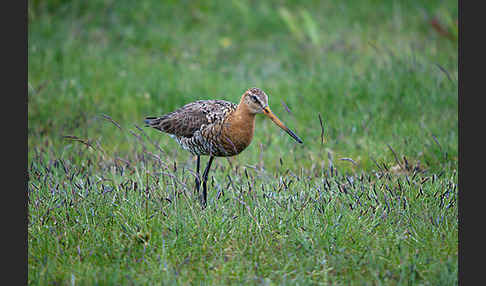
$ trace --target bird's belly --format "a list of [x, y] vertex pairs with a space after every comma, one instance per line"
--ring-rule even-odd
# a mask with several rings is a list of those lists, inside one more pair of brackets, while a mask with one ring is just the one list
[[228, 123], [227, 122], [224, 128], [220, 125], [215, 125], [207, 126], [196, 132], [195, 132], [193, 136], [189, 138], [183, 137], [174, 137], [182, 147], [190, 152], [194, 155], [207, 155], [221, 157], [225, 157], [238, 155], [240, 153], [250, 145], [253, 137], [253, 130], [252, 126], [234, 126]]
[[194, 155], [206, 155], [220, 157], [224, 157], [233, 156], [239, 154], [249, 145], [245, 145], [238, 142], [232, 144], [231, 138], [224, 137], [218, 138], [215, 140], [207, 138], [200, 136], [194, 136], [190, 138], [179, 137], [175, 138], [179, 145]]

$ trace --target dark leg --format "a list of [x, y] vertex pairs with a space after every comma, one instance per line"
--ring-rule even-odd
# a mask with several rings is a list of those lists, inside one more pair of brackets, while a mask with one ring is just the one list
[[210, 156], [209, 160], [203, 174], [203, 207], [207, 206], [206, 205], [207, 199], [207, 182], [209, 170], [211, 166], [212, 162], [214, 158], [213, 156]]
[[198, 194], [199, 194], [200, 186], [200, 171], [199, 173], [200, 167], [200, 155], [197, 155], [196, 170], [195, 188], [195, 193]]

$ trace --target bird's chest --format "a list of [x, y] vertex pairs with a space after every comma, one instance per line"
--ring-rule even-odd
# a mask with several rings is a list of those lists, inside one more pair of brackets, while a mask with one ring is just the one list
[[236, 115], [227, 119], [224, 125], [222, 135], [222, 142], [225, 146], [225, 149], [230, 150], [233, 155], [239, 154], [242, 151], [248, 146], [249, 146], [253, 138], [254, 132], [255, 119], [254, 115]]

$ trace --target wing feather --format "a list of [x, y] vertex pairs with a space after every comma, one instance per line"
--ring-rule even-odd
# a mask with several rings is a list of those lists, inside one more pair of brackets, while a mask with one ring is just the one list
[[196, 131], [200, 130], [205, 125], [211, 124], [220, 121], [230, 112], [236, 109], [236, 105], [230, 102], [221, 100], [202, 100], [190, 103], [189, 103], [174, 111], [159, 117], [146, 117], [145, 122], [148, 126], [152, 127], [166, 133], [172, 134], [181, 137], [192, 137]]

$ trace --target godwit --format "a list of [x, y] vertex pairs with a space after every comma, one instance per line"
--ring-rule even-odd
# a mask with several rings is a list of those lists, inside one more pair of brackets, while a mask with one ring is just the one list
[[199, 177], [200, 159], [201, 154], [210, 156], [202, 177], [203, 189], [203, 205], [206, 206], [207, 192], [207, 177], [214, 157], [224, 157], [237, 155], [247, 147], [253, 139], [256, 114], [262, 113], [269, 117], [273, 122], [284, 130], [299, 143], [303, 143], [301, 139], [292, 131], [288, 128], [273, 114], [268, 105], [268, 96], [260, 88], [250, 88], [242, 96], [238, 105], [224, 100], [201, 100], [187, 104], [171, 113], [158, 117], [145, 117], [146, 126], [152, 127], [168, 134], [172, 137], [185, 149], [197, 157], [195, 188], [198, 194], [201, 182]]

